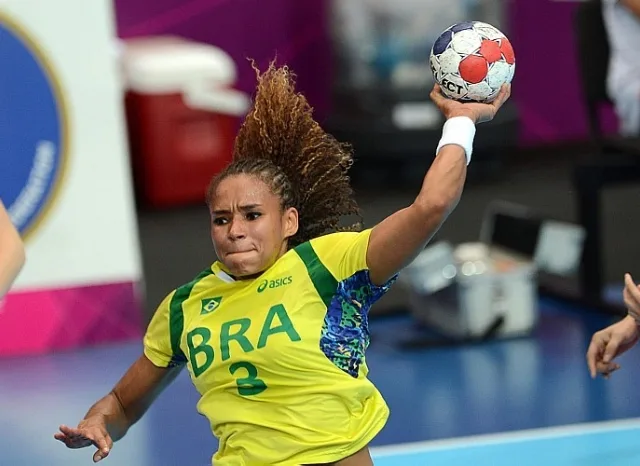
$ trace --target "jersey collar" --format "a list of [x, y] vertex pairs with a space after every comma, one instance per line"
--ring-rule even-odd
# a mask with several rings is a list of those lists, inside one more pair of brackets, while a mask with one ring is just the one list
[[224, 282], [227, 283], [234, 283], [237, 281], [232, 277], [224, 270], [223, 270], [221, 265], [219, 262], [215, 262], [212, 267], [212, 272], [220, 279]]

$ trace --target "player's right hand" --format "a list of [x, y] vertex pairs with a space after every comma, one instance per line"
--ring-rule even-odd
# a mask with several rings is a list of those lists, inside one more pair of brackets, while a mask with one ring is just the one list
[[54, 434], [54, 438], [65, 444], [68, 448], [75, 449], [87, 447], [93, 445], [98, 449], [93, 456], [93, 461], [98, 462], [107, 457], [113, 446], [113, 442], [107, 430], [105, 422], [101, 416], [96, 416], [91, 418], [85, 419], [78, 424], [78, 427], [74, 428], [63, 425], [59, 426], [60, 432]]
[[456, 116], [464, 116], [468, 117], [476, 124], [491, 121], [495, 116], [502, 106], [509, 98], [511, 94], [511, 84], [504, 84], [499, 93], [494, 100], [488, 103], [468, 102], [463, 102], [448, 98], [444, 96], [439, 85], [436, 82], [430, 94], [431, 99], [442, 113], [446, 119], [452, 118]]

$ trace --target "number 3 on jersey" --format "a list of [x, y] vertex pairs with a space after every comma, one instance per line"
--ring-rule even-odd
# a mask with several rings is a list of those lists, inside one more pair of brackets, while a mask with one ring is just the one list
[[258, 373], [257, 368], [252, 364], [248, 362], [236, 362], [230, 366], [229, 370], [232, 375], [235, 375], [236, 371], [240, 370], [244, 370], [248, 373], [247, 377], [237, 378], [236, 382], [238, 386], [239, 395], [246, 396], [256, 395], [266, 390], [267, 386], [262, 380], [257, 377]]
[[[197, 327], [188, 333], [186, 337], [190, 363], [195, 377], [197, 378], [209, 368], [214, 361], [215, 356], [214, 349], [209, 343], [212, 337], [211, 329], [204, 327]], [[300, 341], [300, 337], [282, 304], [271, 307], [266, 317], [256, 345], [257, 349], [263, 348], [267, 343], [270, 336], [280, 333], [285, 333], [292, 342]], [[254, 350], [254, 344], [244, 335], [251, 326], [252, 322], [248, 317], [223, 323], [220, 332], [220, 351], [222, 361], [228, 360], [230, 356], [229, 342], [235, 340], [245, 354]], [[258, 370], [254, 365], [245, 361], [232, 363], [229, 369], [231, 375], [235, 376], [239, 394], [243, 396], [257, 395], [267, 389], [267, 385], [258, 376]], [[273, 325], [276, 317], [280, 321], [279, 325]]]

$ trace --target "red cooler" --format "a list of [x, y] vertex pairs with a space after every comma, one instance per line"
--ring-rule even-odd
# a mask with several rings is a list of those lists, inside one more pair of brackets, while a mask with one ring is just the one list
[[246, 114], [249, 104], [248, 96], [232, 88], [236, 81], [236, 68], [232, 59], [223, 51], [215, 47], [174, 38], [159, 37], [125, 41], [122, 53], [122, 65], [127, 92], [125, 100], [130, 141], [132, 164], [138, 198], [144, 204], [154, 207], [169, 207], [203, 202], [205, 190], [211, 178], [231, 161], [234, 139], [242, 117]]

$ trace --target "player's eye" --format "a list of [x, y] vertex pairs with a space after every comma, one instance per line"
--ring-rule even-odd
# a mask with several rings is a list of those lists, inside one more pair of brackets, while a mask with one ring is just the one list
[[223, 217], [217, 217], [213, 219], [213, 224], [217, 226], [219, 226], [223, 225], [227, 223], [227, 219]]
[[247, 220], [252, 221], [257, 220], [262, 214], [258, 212], [248, 212], [246, 216]]

